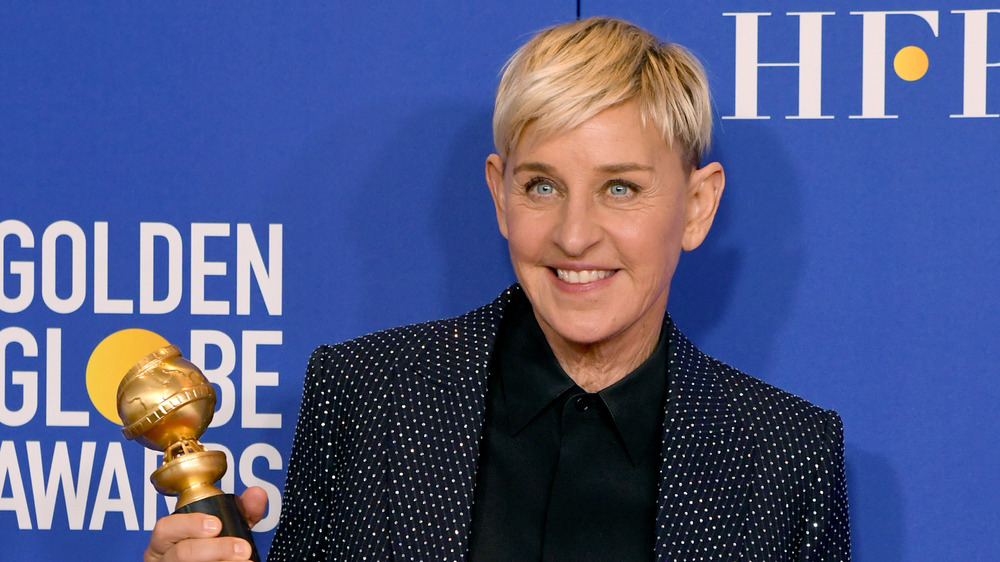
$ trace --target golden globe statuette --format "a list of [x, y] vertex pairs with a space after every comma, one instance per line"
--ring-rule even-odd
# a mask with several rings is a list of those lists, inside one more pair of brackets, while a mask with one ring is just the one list
[[183, 357], [176, 346], [169, 345], [152, 352], [130, 368], [118, 387], [117, 396], [118, 411], [123, 423], [122, 434], [129, 440], [136, 440], [148, 448], [164, 452], [163, 463], [149, 478], [158, 493], [179, 497], [175, 513], [199, 512], [215, 515], [223, 521], [220, 536], [240, 537], [248, 541], [252, 549], [252, 561], [261, 562], [248, 525], [239, 511], [234, 494], [226, 494], [213, 485], [227, 470], [226, 456], [223, 452], [207, 450], [198, 440], [212, 421], [216, 399], [214, 388], [198, 368]]

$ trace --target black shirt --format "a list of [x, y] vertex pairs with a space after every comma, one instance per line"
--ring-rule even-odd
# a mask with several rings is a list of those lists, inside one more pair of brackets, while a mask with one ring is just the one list
[[616, 383], [596, 393], [588, 393], [575, 384], [561, 368], [546, 341], [526, 298], [522, 295], [511, 304], [501, 324], [487, 385], [486, 413], [473, 508], [470, 548], [470, 560], [649, 560], [653, 558], [663, 419], [663, 407], [667, 381], [667, 337], [663, 332], [652, 355], [635, 370]]

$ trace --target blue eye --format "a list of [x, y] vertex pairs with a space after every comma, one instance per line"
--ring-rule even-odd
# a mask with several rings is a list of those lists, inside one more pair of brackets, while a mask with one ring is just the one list
[[609, 186], [609, 192], [613, 195], [620, 196], [629, 195], [630, 188], [620, 183], [615, 183]]
[[536, 180], [529, 182], [528, 191], [534, 191], [541, 195], [548, 195], [554, 193], [555, 189], [553, 185], [549, 182], [544, 180]]

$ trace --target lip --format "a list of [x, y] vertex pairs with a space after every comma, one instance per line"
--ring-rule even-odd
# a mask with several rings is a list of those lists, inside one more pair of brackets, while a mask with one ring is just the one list
[[[609, 284], [618, 272], [618, 268], [613, 268], [585, 265], [576, 265], [568, 267], [550, 266], [549, 269], [557, 287], [568, 292], [577, 292], [594, 290]], [[570, 277], [577, 279], [582, 275], [585, 277], [595, 277], [595, 272], [608, 272], [602, 277], [598, 277], [586, 282], [571, 281]], [[559, 271], [564, 272], [561, 278]], [[570, 271], [570, 275], [566, 274]]]

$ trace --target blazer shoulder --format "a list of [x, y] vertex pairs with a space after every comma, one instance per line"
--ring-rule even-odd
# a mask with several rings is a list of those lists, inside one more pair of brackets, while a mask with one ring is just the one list
[[716, 369], [728, 393], [731, 407], [752, 430], [756, 444], [754, 461], [760, 470], [759, 498], [765, 505], [761, 510], [789, 514], [789, 521], [797, 521], [799, 535], [796, 560], [850, 560], [850, 530], [844, 456], [844, 438], [842, 420], [836, 412], [825, 409], [715, 360]]
[[749, 425], [753, 426], [758, 434], [762, 433], [787, 444], [813, 440], [823, 441], [828, 446], [843, 446], [843, 425], [840, 417], [835, 411], [822, 408], [796, 395], [781, 389], [745, 373], [714, 358], [709, 358], [725, 389], [731, 406]]
[[313, 351], [309, 362], [308, 375], [320, 371], [330, 374], [359, 374], [385, 372], [414, 362], [429, 361], [450, 364], [462, 357], [472, 354], [477, 350], [492, 349], [503, 310], [509, 302], [512, 292], [520, 290], [516, 285], [509, 288], [493, 301], [481, 307], [455, 317], [424, 322], [396, 327], [371, 333], [336, 344], [321, 345]]

